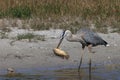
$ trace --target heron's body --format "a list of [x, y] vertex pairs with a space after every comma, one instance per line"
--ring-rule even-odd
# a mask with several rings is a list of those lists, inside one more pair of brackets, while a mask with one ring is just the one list
[[[84, 50], [85, 47], [88, 47], [89, 52], [92, 53], [92, 47], [94, 47], [100, 45], [109, 46], [107, 42], [101, 38], [98, 34], [87, 28], [82, 28], [75, 33], [77, 34], [72, 34], [71, 31], [67, 30], [64, 30], [62, 36], [62, 37], [57, 47], [57, 49], [60, 45], [64, 37], [69, 41], [72, 42], [80, 42], [82, 45], [82, 50]], [[89, 78], [91, 80], [91, 57], [89, 54], [90, 59], [89, 60], [89, 75], [90, 73]], [[82, 62], [83, 52], [82, 53], [79, 66], [78, 70], [80, 73], [80, 69]]]
[[66, 30], [65, 35], [67, 40], [71, 42], [80, 42], [82, 44], [82, 48], [84, 48], [86, 46], [92, 45], [92, 47], [99, 45], [105, 45], [106, 47], [107, 43], [107, 42], [101, 38], [98, 34], [87, 28], [83, 28], [78, 31], [77, 32], [77, 33], [73, 35], [71, 32], [72, 31]]

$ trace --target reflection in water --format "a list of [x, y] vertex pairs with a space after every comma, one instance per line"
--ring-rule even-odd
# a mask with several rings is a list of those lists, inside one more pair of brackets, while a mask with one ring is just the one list
[[[89, 72], [88, 67], [84, 68], [81, 68], [81, 70], [80, 75], [77, 70], [78, 69], [70, 69], [56, 70], [40, 71], [34, 74], [20, 74], [20, 77], [19, 75], [12, 77], [4, 75], [2, 75], [0, 76], [0, 80], [89, 80], [89, 75], [88, 70]], [[106, 65], [108, 66], [100, 67], [92, 67], [92, 80], [120, 80], [120, 75], [119, 77], [120, 71], [120, 65]]]

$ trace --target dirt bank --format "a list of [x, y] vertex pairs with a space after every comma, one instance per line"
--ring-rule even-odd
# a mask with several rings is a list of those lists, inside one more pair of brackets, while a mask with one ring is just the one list
[[[58, 44], [61, 32], [61, 30], [51, 30], [49, 31], [40, 31], [35, 33], [40, 34], [45, 34], [46, 39], [45, 41], [31, 42], [26, 41], [22, 40], [20, 41], [16, 41], [12, 44], [14, 45], [10, 45], [10, 41], [11, 43], [12, 39], [0, 39], [0, 70], [7, 69], [8, 67], [12, 67], [16, 69], [23, 68], [33, 68], [40, 67], [38, 68], [46, 67], [46, 69], [49, 67], [53, 68], [57, 66], [59, 68], [63, 68], [67, 66], [68, 67], [76, 67], [78, 66], [81, 55], [81, 45], [80, 43], [72, 42], [74, 43], [64, 40], [61, 46], [61, 49], [69, 53], [70, 57], [68, 60], [63, 59], [54, 55], [53, 50], [57, 45]], [[101, 64], [101, 65], [114, 64], [120, 64], [120, 35], [116, 33], [112, 33], [106, 34], [99, 33], [99, 35], [103, 37], [110, 45], [109, 47], [99, 46], [98, 46], [92, 49], [97, 53], [93, 54], [92, 55], [92, 60], [93, 66]], [[84, 65], [88, 64], [89, 57], [90, 53], [89, 55], [86, 47], [85, 51], [85, 55], [83, 59], [83, 65], [86, 64]], [[8, 35], [10, 35], [14, 33], [16, 34], [17, 33], [13, 32]], [[18, 32], [20, 31], [15, 31]], [[48, 33], [50, 34], [47, 34]]]

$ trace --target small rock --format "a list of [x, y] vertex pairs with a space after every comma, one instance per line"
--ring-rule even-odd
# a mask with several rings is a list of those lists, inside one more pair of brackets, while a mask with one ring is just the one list
[[15, 70], [12, 68], [7, 68], [8, 73], [15, 73]]

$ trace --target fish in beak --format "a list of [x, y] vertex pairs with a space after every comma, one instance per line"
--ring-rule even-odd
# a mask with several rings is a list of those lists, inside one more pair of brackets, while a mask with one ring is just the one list
[[69, 59], [70, 55], [69, 57], [68, 53], [58, 48], [54, 48], [53, 50], [54, 54], [58, 56], [63, 58], [64, 59]]
[[64, 38], [64, 35], [66, 30], [63, 30], [62, 37], [59, 42], [57, 46], [58, 49], [59, 47], [62, 42]]
[[64, 51], [60, 49], [59, 48], [59, 47], [62, 42], [64, 38], [64, 35], [66, 30], [64, 30], [62, 34], [62, 36], [57, 46], [58, 47], [53, 49], [54, 54], [63, 58], [63, 59], [66, 58], [64, 59], [69, 59], [69, 55]]

